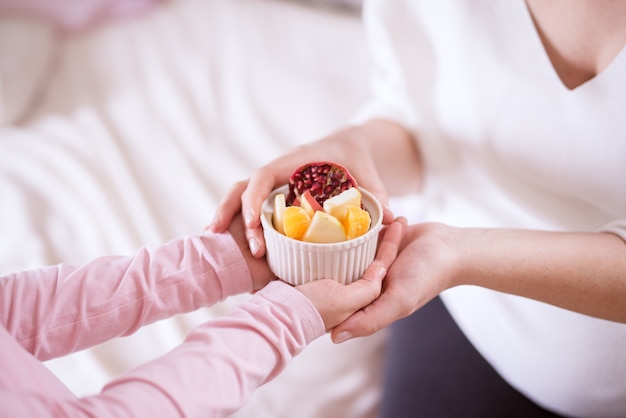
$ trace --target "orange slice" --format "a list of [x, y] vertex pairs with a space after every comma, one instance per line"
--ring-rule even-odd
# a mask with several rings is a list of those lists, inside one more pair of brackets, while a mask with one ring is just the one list
[[371, 223], [371, 218], [369, 213], [365, 210], [358, 207], [350, 206], [347, 209], [343, 224], [346, 232], [347, 240], [356, 238], [364, 234], [369, 230]]
[[294, 239], [301, 240], [308, 229], [311, 219], [306, 210], [298, 206], [290, 206], [285, 208], [282, 215], [283, 221], [283, 226], [284, 234], [289, 237]]

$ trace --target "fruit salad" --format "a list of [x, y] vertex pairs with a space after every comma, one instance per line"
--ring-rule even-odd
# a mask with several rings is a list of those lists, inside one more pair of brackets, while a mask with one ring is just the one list
[[345, 168], [338, 164], [330, 162], [322, 162], [304, 165], [296, 170], [291, 177], [289, 183], [289, 191], [287, 195], [280, 193], [275, 196], [272, 219], [273, 226], [279, 232], [290, 238], [306, 242], [319, 243], [333, 243], [349, 240], [362, 236], [370, 229], [371, 219], [369, 212], [363, 208], [361, 200], [362, 196], [355, 180]]

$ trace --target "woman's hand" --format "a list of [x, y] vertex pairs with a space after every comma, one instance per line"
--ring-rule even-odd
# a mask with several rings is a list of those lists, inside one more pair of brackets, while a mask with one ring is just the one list
[[[215, 232], [221, 232], [227, 229], [233, 218], [239, 212], [243, 213], [246, 229], [246, 235], [252, 255], [259, 257], [265, 254], [265, 244], [260, 223], [260, 213], [262, 204], [272, 190], [287, 183], [292, 173], [303, 164], [316, 161], [333, 161], [346, 167], [358, 182], [359, 186], [373, 193], [384, 207], [383, 223], [388, 224], [393, 221], [394, 216], [388, 208], [388, 194], [383, 180], [403, 188], [407, 185], [416, 190], [419, 182], [419, 168], [413, 143], [409, 134], [395, 123], [380, 120], [369, 122], [363, 125], [347, 128], [318, 141], [298, 147], [257, 170], [249, 180], [236, 183], [226, 195], [220, 204], [210, 227]], [[412, 184], [411, 179], [416, 179]]]
[[581, 232], [560, 232], [506, 229], [457, 228], [440, 224], [429, 223], [409, 226], [401, 247], [401, 251], [387, 274], [380, 297], [367, 307], [357, 312], [332, 331], [333, 341], [340, 342], [353, 337], [370, 335], [397, 320], [410, 315], [444, 290], [459, 285], [472, 285], [535, 300], [587, 315], [626, 324], [626, 246], [623, 239], [611, 233]]
[[296, 287], [301, 292], [312, 302], [320, 314], [328, 331], [342, 322], [359, 310], [375, 301], [380, 295], [383, 280], [389, 268], [397, 257], [399, 247], [406, 230], [406, 219], [399, 218], [381, 231], [380, 243], [378, 247], [376, 258], [360, 279], [346, 285], [341, 284], [333, 280], [327, 279], [310, 282]]
[[371, 304], [353, 315], [332, 331], [332, 339], [337, 343], [356, 337], [369, 335], [414, 312], [447, 288], [452, 286], [458, 274], [459, 258], [459, 249], [454, 229], [441, 224], [420, 224], [409, 226], [403, 240], [400, 253], [388, 271], [380, 297]]

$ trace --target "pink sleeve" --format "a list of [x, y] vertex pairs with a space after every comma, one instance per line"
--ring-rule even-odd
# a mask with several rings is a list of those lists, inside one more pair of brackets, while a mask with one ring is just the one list
[[32, 417], [37, 416], [90, 417], [96, 416], [100, 418], [129, 417], [173, 418], [178, 417], [227, 417], [246, 403], [256, 388], [275, 377], [284, 367], [314, 339], [325, 333], [323, 321], [310, 301], [294, 288], [276, 280], [254, 295], [250, 302], [241, 305], [227, 316], [196, 327], [182, 344], [167, 354], [130, 371], [106, 386], [100, 394], [80, 399], [53, 395], [56, 389], [37, 383], [28, 390], [15, 390], [0, 387], [0, 409], [14, 416]]
[[231, 295], [252, 290], [252, 280], [247, 265], [236, 244], [229, 234], [206, 234], [173, 240], [163, 246], [143, 247], [133, 256], [111, 256], [99, 258], [83, 266], [60, 265], [13, 274], [0, 279], [0, 321], [10, 334], [28, 351], [41, 360], [51, 359], [101, 343], [115, 337], [131, 334], [142, 326], [167, 317], [211, 305]]
[[[298, 354], [313, 340], [325, 333], [323, 321], [310, 301], [294, 288], [277, 280], [255, 294], [250, 302], [240, 306], [226, 317], [208, 322], [194, 329], [184, 343], [163, 357], [139, 367], [106, 386], [100, 395], [85, 399], [95, 416], [102, 417], [115, 416], [144, 416], [224, 417], [233, 413], [247, 402], [255, 389], [272, 379]], [[159, 398], [170, 400], [162, 404], [154, 401]], [[165, 409], [168, 404], [172, 410]]]

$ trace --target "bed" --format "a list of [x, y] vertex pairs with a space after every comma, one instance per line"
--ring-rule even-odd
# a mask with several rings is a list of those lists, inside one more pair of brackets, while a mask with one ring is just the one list
[[[320, 137], [347, 121], [367, 97], [368, 56], [357, 9], [293, 1], [269, 0], [172, 0], [141, 16], [110, 22], [79, 34], [61, 35], [44, 23], [14, 16], [0, 16], [0, 274], [57, 262], [80, 263], [100, 255], [132, 253], [136, 248], [200, 230], [208, 223], [221, 196], [233, 182], [249, 176], [254, 169], [293, 146]], [[276, 379], [258, 390], [248, 404], [233, 417], [265, 418], [375, 417], [379, 400], [385, 331], [369, 337], [334, 346], [326, 336], [316, 341]], [[195, 324], [224, 314], [250, 296], [240, 295], [213, 307], [153, 324], [132, 335], [45, 364], [78, 395], [94, 394], [107, 381], [140, 362], [158, 356], [178, 344]]]

